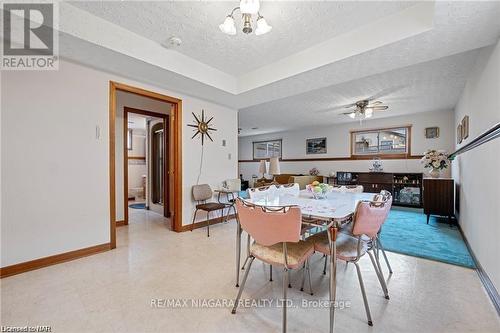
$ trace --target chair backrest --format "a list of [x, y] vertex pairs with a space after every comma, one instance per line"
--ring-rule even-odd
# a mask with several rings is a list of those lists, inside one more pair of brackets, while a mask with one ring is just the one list
[[231, 191], [237, 192], [241, 191], [241, 179], [228, 179], [223, 182], [223, 187], [228, 190]]
[[356, 185], [338, 186], [338, 185], [333, 187], [332, 191], [336, 192], [349, 193], [363, 193], [364, 189], [362, 185]]
[[192, 188], [192, 192], [194, 200], [199, 201], [204, 201], [209, 199], [213, 197], [213, 192], [211, 188], [208, 184], [202, 184], [198, 185], [194, 185]]
[[365, 235], [369, 236], [370, 238], [374, 238], [379, 231], [387, 216], [390, 209], [390, 205], [389, 202], [362, 201], [358, 203], [354, 216], [352, 234], [356, 236]]
[[301, 212], [299, 207], [286, 207], [277, 211], [267, 210], [263, 207], [256, 206], [245, 203], [241, 199], [237, 199], [236, 204], [238, 215], [238, 219], [243, 230], [247, 232], [257, 243], [265, 246], [269, 246], [283, 242], [298, 242], [300, 239], [301, 225], [302, 219]]
[[251, 199], [255, 199], [257, 200], [262, 198], [266, 198], [270, 196], [274, 196], [277, 190], [276, 186], [275, 185], [272, 185], [268, 186], [264, 186], [256, 188], [253, 188], [249, 189], [249, 195]]
[[351, 186], [349, 185], [347, 186], [346, 187], [346, 192], [351, 193], [363, 193], [364, 189], [362, 185], [355, 185]]
[[288, 195], [292, 196], [297, 197], [300, 195], [300, 189], [299, 184], [295, 183], [291, 184], [277, 185], [277, 194], [280, 195]]

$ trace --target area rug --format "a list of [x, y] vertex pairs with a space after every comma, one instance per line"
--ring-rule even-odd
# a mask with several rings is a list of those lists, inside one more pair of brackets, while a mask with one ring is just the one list
[[418, 211], [393, 208], [387, 220], [383, 226], [381, 236], [381, 240], [385, 250], [399, 253], [438, 261], [470, 268], [476, 268], [474, 262], [456, 225], [449, 227], [447, 218], [441, 218], [432, 216], [428, 224], [426, 224], [426, 215]]
[[129, 207], [135, 209], [145, 209], [145, 203], [137, 203], [133, 204], [130, 204]]

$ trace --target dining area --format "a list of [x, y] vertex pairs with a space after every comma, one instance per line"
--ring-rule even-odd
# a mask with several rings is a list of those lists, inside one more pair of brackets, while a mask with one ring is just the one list
[[[335, 327], [336, 311], [344, 306], [344, 300], [337, 299], [337, 273], [340, 262], [345, 263], [345, 268], [351, 262], [355, 268], [365, 315], [355, 319], [365, 321], [368, 327], [374, 325], [362, 273], [371, 270], [369, 278], [376, 276], [380, 296], [387, 303], [390, 298], [386, 279], [392, 275], [392, 268], [378, 236], [391, 208], [392, 198], [390, 192], [382, 190], [379, 194], [363, 193], [363, 188], [359, 186], [334, 186], [323, 184], [310, 184], [302, 191], [297, 184], [273, 185], [249, 189], [247, 198], [240, 197], [234, 200], [236, 211], [235, 286], [238, 290], [231, 313], [237, 316], [240, 311], [250, 311], [239, 308], [254, 261], [262, 262], [268, 272], [268, 276], [261, 284], [273, 283], [273, 274], [281, 276], [282, 288], [279, 302], [282, 311], [281, 326], [282, 333], [287, 331], [287, 315], [290, 310], [297, 314], [297, 307], [289, 299], [289, 293], [293, 290], [294, 296], [303, 295], [309, 301], [315, 299], [314, 289], [323, 289], [325, 285], [317, 286], [313, 281], [319, 280], [311, 274], [317, 274], [319, 270], [311, 270], [311, 260], [322, 260], [322, 277], [319, 281], [328, 285], [327, 297], [318, 295], [315, 301], [328, 311], [323, 321], [328, 322], [329, 331], [334, 333]], [[358, 308], [355, 313], [363, 314], [363, 308]], [[366, 255], [369, 259], [362, 260]], [[373, 280], [368, 283], [372, 286]]]

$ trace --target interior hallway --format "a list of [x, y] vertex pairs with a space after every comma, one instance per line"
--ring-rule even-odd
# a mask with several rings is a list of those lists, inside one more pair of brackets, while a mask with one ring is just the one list
[[[281, 332], [281, 309], [240, 308], [235, 315], [230, 315], [230, 308], [194, 309], [151, 308], [151, 298], [200, 299], [207, 298], [234, 299], [238, 290], [234, 286], [234, 256], [235, 222], [211, 226], [211, 237], [207, 239], [204, 227], [191, 232], [175, 233], [168, 230], [168, 220], [151, 211], [130, 209], [130, 226], [117, 228], [118, 248], [112, 251], [2, 279], [1, 310], [2, 324], [52, 325], [52, 332], [162, 332], [166, 330], [181, 332], [265, 332]], [[396, 331], [419, 332], [499, 332], [500, 322], [474, 270], [387, 252], [395, 273], [389, 280], [390, 301], [385, 300], [368, 258], [363, 258], [361, 263], [374, 323], [372, 329], [366, 325], [364, 309], [354, 266], [339, 262], [337, 299], [351, 301], [351, 308], [337, 311], [336, 332], [379, 332]], [[328, 313], [326, 309], [300, 308], [302, 299], [314, 300], [327, 298], [328, 292], [327, 276], [322, 275], [322, 257], [316, 254], [312, 260], [313, 297], [298, 290], [301, 274], [292, 273], [293, 289], [289, 289], [289, 295], [299, 307], [288, 312], [289, 331], [298, 332], [325, 332], [328, 327]], [[275, 269], [273, 283], [268, 282], [268, 268], [256, 261], [248, 280], [243, 298], [281, 298], [281, 274]]]

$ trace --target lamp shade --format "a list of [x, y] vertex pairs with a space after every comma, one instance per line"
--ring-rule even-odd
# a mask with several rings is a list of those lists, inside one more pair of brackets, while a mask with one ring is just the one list
[[261, 160], [259, 166], [259, 173], [261, 174], [265, 174], [267, 173], [266, 162], [265, 160]]
[[273, 157], [271, 158], [270, 159], [269, 174], [274, 175], [278, 175], [281, 173], [280, 170], [279, 158], [277, 157]]

